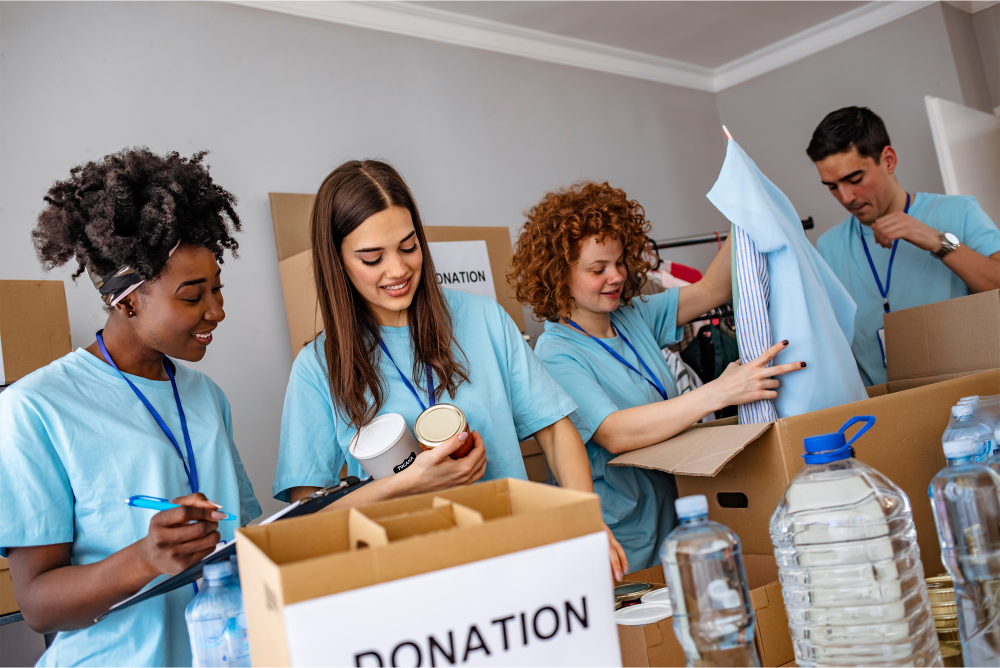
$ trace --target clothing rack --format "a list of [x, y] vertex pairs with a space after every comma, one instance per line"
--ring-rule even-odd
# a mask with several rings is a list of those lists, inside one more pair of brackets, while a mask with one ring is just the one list
[[[653, 246], [654, 252], [664, 249], [695, 245], [723, 241], [729, 237], [729, 231], [670, 239], [655, 241], [657, 240], [650, 240]], [[805, 230], [813, 229], [815, 225], [812, 216], [801, 221]]]

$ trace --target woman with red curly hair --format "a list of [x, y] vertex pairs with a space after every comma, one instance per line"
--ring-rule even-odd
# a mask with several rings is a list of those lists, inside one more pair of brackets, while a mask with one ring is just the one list
[[601, 499], [604, 519], [624, 549], [632, 570], [647, 568], [658, 563], [657, 548], [675, 524], [673, 502], [677, 495], [673, 475], [630, 467], [607, 467], [608, 462], [619, 454], [664, 441], [718, 409], [775, 397], [778, 381], [772, 377], [804, 367], [804, 362], [766, 367], [767, 362], [789, 344], [784, 340], [747, 365], [732, 363], [719, 378], [681, 397], [660, 350], [681, 340], [683, 324], [731, 299], [730, 249], [728, 240], [699, 283], [648, 297], [637, 297], [649, 265], [643, 258], [649, 227], [643, 208], [620, 189], [590, 182], [548, 194], [529, 213], [516, 247], [510, 281], [520, 302], [532, 308], [536, 317], [545, 320], [545, 330], [534, 349], [546, 368], [579, 406], [571, 418], [587, 446], [595, 489]]

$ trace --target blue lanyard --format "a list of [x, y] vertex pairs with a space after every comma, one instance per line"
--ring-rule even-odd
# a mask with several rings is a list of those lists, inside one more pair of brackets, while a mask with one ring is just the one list
[[198, 493], [199, 487], [197, 469], [191, 441], [184, 412], [181, 404], [173, 371], [165, 357], [164, 366], [170, 380], [180, 417], [187, 454], [187, 462], [182, 454], [178, 443], [168, 426], [155, 409], [141, 392], [117, 367], [106, 350], [101, 330], [97, 332], [97, 339], [100, 350], [104, 358], [119, 374], [127, 383], [152, 416], [171, 443], [180, 458], [193, 493]]
[[618, 331], [615, 327], [613, 323], [611, 323], [612, 328], [616, 335], [620, 336], [623, 341], [634, 354], [642, 367], [649, 374], [649, 378], [645, 376], [614, 350], [600, 339], [589, 334], [573, 321], [569, 319], [569, 324], [581, 332], [594, 340], [616, 359], [629, 369], [636, 373], [654, 387], [663, 399], [667, 400], [668, 396], [662, 384], [657, 377], [646, 364], [637, 351], [624, 334]]
[[[890, 285], [892, 268], [899, 240], [897, 238], [893, 243], [888, 268], [886, 281], [884, 290], [879, 277], [863, 234], [863, 230], [859, 220], [859, 232], [865, 253], [879, 291], [883, 299], [883, 306], [886, 313], [890, 312], [888, 297], [888, 293]], [[904, 214], [908, 213], [910, 202], [910, 195], [907, 193], [906, 203], [904, 209]]]
[[[381, 338], [378, 343], [394, 366], [403, 382], [416, 399], [422, 411], [428, 409], [425, 405], [410, 382], [396, 364], [391, 354]], [[434, 407], [435, 402], [433, 381], [431, 367], [425, 364], [426, 369], [429, 405]]]

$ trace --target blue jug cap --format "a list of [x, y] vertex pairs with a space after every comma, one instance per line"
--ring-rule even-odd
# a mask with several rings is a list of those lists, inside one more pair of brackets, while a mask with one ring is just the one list
[[[875, 416], [855, 416], [842, 426], [838, 432], [815, 435], [804, 439], [804, 446], [806, 453], [803, 457], [807, 464], [824, 464], [849, 458], [854, 456], [852, 444], [875, 423]], [[866, 423], [848, 442], [844, 433], [849, 427], [859, 422]]]

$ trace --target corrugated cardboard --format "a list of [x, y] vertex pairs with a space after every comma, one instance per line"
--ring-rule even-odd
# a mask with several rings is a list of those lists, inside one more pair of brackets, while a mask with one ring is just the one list
[[1000, 289], [889, 313], [884, 315], [887, 373], [889, 391], [896, 392], [1000, 367]]
[[69, 321], [64, 284], [58, 281], [0, 280], [0, 385], [8, 385], [72, 351]]
[[0, 615], [4, 615], [19, 611], [19, 607], [15, 600], [14, 595], [12, 581], [8, 562], [5, 558], [0, 558]]
[[[710, 518], [728, 526], [740, 536], [745, 555], [770, 555], [774, 552], [769, 535], [769, 520], [791, 479], [803, 466], [803, 438], [836, 431], [854, 415], [874, 415], [877, 421], [873, 428], [855, 444], [858, 459], [885, 474], [910, 497], [925, 573], [941, 573], [940, 549], [926, 488], [932, 478], [946, 464], [939, 441], [948, 421], [951, 407], [963, 396], [1000, 394], [1000, 369], [940, 382], [933, 385], [887, 394], [850, 404], [783, 419], [769, 425], [721, 426], [706, 425], [685, 432], [666, 442], [628, 453], [612, 460], [609, 465], [639, 466], [676, 473], [679, 495], [703, 494], [708, 498]], [[686, 456], [670, 443], [678, 440], [692, 448], [705, 446], [712, 454], [707, 458]], [[713, 469], [731, 451], [732, 455], [711, 478]]]
[[[338, 595], [382, 583], [409, 582], [412, 577], [595, 534], [603, 530], [599, 500], [593, 495], [521, 481], [505, 479], [434, 493], [396, 499], [355, 509], [333, 510], [313, 515], [239, 530], [237, 548], [254, 665], [290, 665], [286, 607], [327, 596], [334, 606]], [[595, 598], [591, 610], [593, 626], [604, 620], [613, 638], [610, 590], [606, 600]], [[601, 593], [610, 577], [606, 567], [606, 546], [603, 542], [596, 579]], [[379, 596], [391, 605], [422, 605], [420, 600], [395, 601], [390, 590], [381, 590]], [[421, 600], [442, 596], [441, 590], [428, 591]], [[517, 588], [517, 578], [503, 580], [505, 586]], [[462, 605], [460, 591], [451, 593], [456, 605]], [[330, 642], [343, 642], [345, 638], [331, 634]], [[593, 608], [607, 605], [607, 616]], [[538, 564], [539, 569], [552, 568], [551, 564]]]
[[[795, 658], [779, 582], [777, 580], [777, 564], [772, 556], [745, 555], [744, 560], [751, 597], [756, 616], [755, 643], [762, 666], [779, 666]], [[686, 666], [683, 650], [673, 632], [673, 617], [642, 627], [618, 626], [623, 666], [656, 667]], [[622, 579], [632, 582], [647, 582], [657, 585], [665, 585], [665, 578], [662, 566], [654, 567], [628, 574]]]
[[547, 464], [547, 460], [541, 447], [533, 437], [519, 443], [521, 452], [528, 479], [533, 482], [545, 483], [549, 480], [550, 474]]
[[[322, 330], [322, 321], [318, 310], [311, 258], [310, 219], [315, 196], [311, 194], [269, 193], [279, 264], [279, 269], [293, 348], [295, 352]], [[505, 227], [468, 227], [424, 226], [428, 242], [485, 240], [498, 300], [523, 334], [525, 328], [523, 310], [507, 284], [506, 275], [510, 268], [512, 253], [509, 229]]]

